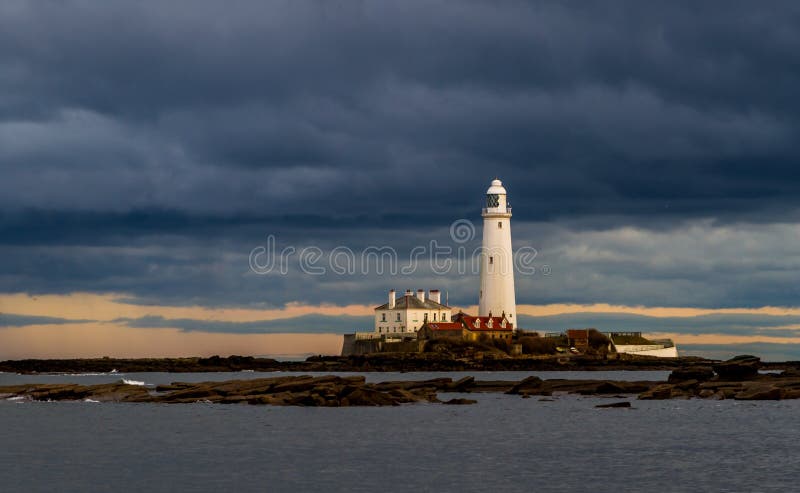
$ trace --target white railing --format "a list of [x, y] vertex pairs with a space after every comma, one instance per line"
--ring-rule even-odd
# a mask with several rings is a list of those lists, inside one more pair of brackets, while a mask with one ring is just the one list
[[512, 208], [510, 207], [506, 207], [505, 211], [501, 211], [499, 207], [497, 208], [482, 208], [482, 214], [506, 214], [504, 213], [511, 214], [512, 212]]

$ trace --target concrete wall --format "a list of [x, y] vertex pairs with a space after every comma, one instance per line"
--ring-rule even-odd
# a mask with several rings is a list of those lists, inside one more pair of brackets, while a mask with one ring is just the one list
[[650, 356], [669, 358], [673, 358], [678, 357], [677, 346], [665, 347], [659, 344], [660, 345], [615, 345], [617, 352], [622, 353], [635, 355]]
[[371, 353], [388, 352], [418, 352], [424, 342], [415, 340], [408, 341], [388, 342], [379, 338], [371, 339], [365, 339], [357, 338], [356, 334], [345, 334], [342, 349], [341, 356], [360, 355]]

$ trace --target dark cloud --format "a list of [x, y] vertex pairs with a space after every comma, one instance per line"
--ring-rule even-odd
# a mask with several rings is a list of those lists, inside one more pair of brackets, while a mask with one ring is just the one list
[[681, 354], [685, 355], [700, 356], [713, 359], [726, 360], [738, 355], [748, 354], [757, 355], [764, 361], [800, 361], [800, 348], [795, 344], [759, 343], [748, 343], [744, 344], [684, 344], [680, 346]]
[[78, 319], [68, 319], [56, 317], [42, 316], [32, 316], [9, 313], [0, 313], [0, 328], [5, 327], [20, 327], [33, 325], [56, 324], [60, 325], [62, 324], [85, 323], [94, 322], [94, 320]]
[[231, 322], [209, 321], [190, 319], [169, 319], [159, 316], [149, 316], [133, 319], [124, 318], [113, 321], [135, 328], [178, 328], [185, 331], [238, 333], [351, 333], [356, 327], [363, 331], [372, 330], [373, 316], [344, 316], [303, 315], [299, 317], [248, 322]]
[[[393, 246], [405, 254], [461, 217], [476, 219], [487, 181], [497, 175], [506, 181], [515, 210], [515, 243], [535, 246], [554, 269], [552, 278], [521, 280], [520, 302], [552, 301], [727, 305], [794, 304], [798, 293], [789, 276], [770, 264], [785, 261], [795, 273], [794, 257], [776, 236], [752, 254], [739, 266], [732, 251], [713, 261], [714, 237], [683, 253], [692, 269], [656, 263], [652, 258], [676, 256], [645, 239], [634, 239], [626, 256], [591, 260], [573, 255], [604, 231], [618, 233], [629, 227], [682, 237], [700, 220], [710, 228], [796, 221], [800, 203], [800, 183], [796, 178], [800, 72], [798, 64], [800, 9], [794, 2], [773, 2], [767, 10], [745, 2], [607, 2], [596, 6], [578, 2], [429, 2], [373, 3], [240, 2], [234, 7], [202, 1], [155, 4], [110, 1], [101, 5], [12, 3], [0, 6], [0, 290], [41, 292], [114, 291], [140, 299], [186, 303], [279, 305], [287, 301], [368, 302], [389, 286], [430, 283], [450, 290], [456, 303], [473, 303], [474, 279], [464, 276], [367, 278], [247, 277], [246, 254], [272, 232], [286, 244], [360, 248], [372, 244]], [[606, 246], [624, 250], [626, 241]]]
[[621, 313], [573, 313], [540, 317], [520, 316], [520, 326], [544, 332], [562, 332], [570, 328], [593, 327], [601, 331], [612, 332], [653, 332], [691, 334], [758, 335], [780, 337], [796, 337], [800, 335], [800, 329], [786, 329], [782, 327], [799, 325], [800, 316], [786, 316], [738, 314], [717, 314], [687, 317], [658, 317]]

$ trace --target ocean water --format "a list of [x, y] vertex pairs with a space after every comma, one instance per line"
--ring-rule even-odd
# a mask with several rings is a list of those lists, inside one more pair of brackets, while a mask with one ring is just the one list
[[[0, 401], [0, 491], [200, 491], [384, 491], [593, 491], [797, 491], [798, 478], [796, 457], [800, 451], [799, 401], [767, 402], [703, 401], [633, 401], [633, 409], [596, 409], [594, 405], [622, 399], [557, 395], [552, 401], [495, 394], [468, 394], [480, 402], [469, 406], [419, 404], [387, 408], [307, 408], [197, 404], [175, 405]], [[150, 383], [247, 377], [241, 374], [139, 374], [124, 375], [64, 376], [37, 375], [36, 382], [65, 378], [91, 383], [85, 379], [124, 378]], [[596, 372], [556, 372], [556, 378], [602, 377]], [[649, 372], [613, 372], [627, 379], [662, 378]], [[420, 374], [383, 373], [378, 380], [419, 378]], [[29, 376], [0, 374], [0, 384], [14, 383]], [[519, 377], [495, 372], [490, 379], [515, 379]]]

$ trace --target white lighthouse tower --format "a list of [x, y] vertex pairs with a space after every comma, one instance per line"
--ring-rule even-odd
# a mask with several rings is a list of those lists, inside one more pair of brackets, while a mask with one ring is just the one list
[[510, 227], [511, 209], [507, 202], [507, 192], [499, 179], [494, 179], [487, 191], [486, 206], [481, 212], [484, 219], [482, 245], [480, 256], [480, 277], [479, 316], [501, 316], [504, 314], [517, 328], [514, 279], [514, 267]]

